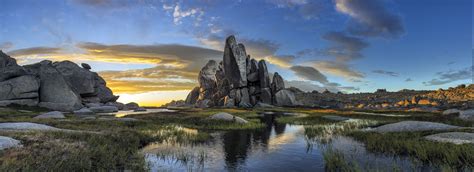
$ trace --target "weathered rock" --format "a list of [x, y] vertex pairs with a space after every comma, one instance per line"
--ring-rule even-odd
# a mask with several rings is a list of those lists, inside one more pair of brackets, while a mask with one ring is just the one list
[[142, 107], [138, 107], [140, 108], [134, 109], [134, 112], [144, 112], [148, 110]]
[[279, 90], [275, 95], [274, 99], [277, 106], [296, 106], [297, 104], [294, 93], [290, 91], [286, 90]]
[[89, 64], [85, 63], [81, 63], [81, 65], [84, 69], [91, 70], [91, 66]]
[[101, 103], [101, 99], [100, 98], [96, 96], [91, 96], [93, 97], [82, 97], [81, 99], [83, 103]]
[[103, 105], [104, 104], [98, 103], [86, 103], [85, 106], [90, 108], [91, 107], [99, 107]]
[[44, 102], [40, 102], [37, 104], [39, 108], [40, 107], [52, 110], [61, 111], [69, 112], [72, 111], [82, 108], [82, 104], [81, 106], [77, 106], [71, 102], [67, 103], [60, 103]]
[[260, 99], [262, 103], [268, 104], [272, 104], [272, 98], [271, 89], [269, 88], [262, 88], [261, 91]]
[[460, 114], [461, 111], [457, 109], [448, 109], [444, 111], [441, 113], [444, 115], [451, 115]]
[[250, 73], [247, 77], [248, 81], [251, 82], [257, 82], [259, 80], [259, 76], [258, 72], [252, 72], [254, 73]]
[[38, 119], [61, 119], [65, 118], [64, 114], [62, 112], [56, 111], [52, 111], [50, 112], [44, 113], [33, 118]]
[[61, 129], [53, 127], [47, 125], [34, 123], [26, 122], [8, 122], [6, 123], [0, 123], [0, 130], [61, 130]]
[[95, 96], [95, 78], [94, 74], [86, 69], [79, 67], [77, 64], [70, 61], [64, 61], [60, 62], [56, 62], [52, 64], [62, 76], [74, 92], [82, 96], [85, 95], [92, 96], [90, 95]]
[[2, 68], [1, 66], [0, 69], [0, 82], [3, 81], [13, 78], [25, 75], [27, 74], [26, 70], [23, 67], [15, 65], [13, 66], [7, 66]]
[[22, 146], [20, 141], [9, 137], [1, 136], [0, 137], [0, 150], [8, 149], [9, 148], [20, 147]]
[[56, 108], [53, 106], [43, 106], [49, 108], [55, 108], [51, 110], [62, 110], [66, 109], [69, 111], [76, 110], [82, 108], [81, 100], [79, 96], [73, 91], [65, 80], [59, 72], [52, 66], [51, 62], [47, 61], [40, 62], [39, 72], [40, 80], [40, 99], [41, 103], [60, 104], [64, 105], [66, 107]]
[[384, 125], [373, 129], [373, 131], [380, 132], [380, 133], [389, 132], [402, 132], [421, 131], [426, 131], [445, 130], [456, 129], [460, 127], [456, 126], [450, 125], [445, 124], [432, 122], [416, 121], [404, 121], [400, 122]]
[[114, 106], [102, 106], [98, 107], [90, 107], [89, 109], [95, 113], [109, 113], [118, 112], [118, 108]]
[[470, 121], [474, 121], [474, 109], [468, 109], [470, 110], [465, 110], [460, 112], [459, 117], [461, 119]]
[[265, 61], [266, 60], [260, 60], [258, 63], [258, 69], [260, 85], [261, 88], [269, 88], [270, 86], [270, 80], [267, 68]]
[[112, 90], [106, 86], [106, 84], [105, 80], [96, 73], [93, 73], [95, 80], [95, 91], [94, 95], [98, 95], [97, 96], [100, 100], [101, 103], [111, 102], [115, 102], [119, 97], [114, 95], [113, 94]]
[[17, 105], [33, 106], [37, 106], [39, 101], [37, 97], [36, 99], [27, 99], [11, 100], [1, 100], [0, 102], [0, 106]]
[[246, 64], [247, 54], [246, 54], [244, 46], [241, 44], [237, 44], [237, 43], [234, 36], [229, 36], [226, 40], [226, 42], [224, 52], [223, 63], [225, 75], [226, 77], [234, 87], [242, 87], [247, 85], [247, 76], [246, 71], [247, 73]]
[[108, 102], [104, 104], [107, 106], [113, 106], [117, 107], [118, 110], [128, 110], [127, 106], [125, 106], [125, 104], [118, 102]]
[[201, 88], [205, 90], [214, 89], [217, 87], [217, 81], [215, 76], [218, 68], [218, 64], [213, 60], [209, 60], [207, 64], [202, 68], [198, 76], [198, 80], [200, 87]]
[[26, 76], [22, 76], [11, 79], [6, 81], [0, 82], [0, 101], [5, 100], [9, 100], [30, 99], [34, 99], [39, 97], [38, 92], [40, 86], [39, 81], [35, 76], [29, 75], [24, 75]]
[[134, 110], [140, 107], [139, 106], [138, 104], [134, 102], [130, 102], [130, 103], [125, 104], [126, 107], [131, 110]]
[[15, 66], [19, 65], [17, 64], [15, 59], [13, 58], [12, 58], [6, 54], [2, 51], [0, 49], [0, 68], [3, 68], [9, 66]]
[[285, 88], [284, 81], [282, 77], [276, 72], [275, 72], [273, 76], [273, 79], [271, 85], [272, 93], [276, 94], [276, 93]]
[[200, 89], [199, 87], [195, 87], [188, 95], [185, 101], [186, 104], [195, 104], [199, 97], [199, 92], [200, 94], [199, 89]]
[[87, 108], [82, 108], [82, 109], [72, 112], [77, 115], [94, 115], [95, 113], [91, 110]]
[[208, 99], [203, 99], [205, 100], [198, 100], [196, 104], [196, 107], [201, 108], [206, 108], [211, 107], [213, 106], [212, 101]]
[[239, 107], [252, 107], [251, 103], [250, 102], [250, 97], [248, 91], [248, 89], [244, 87], [245, 88], [240, 89], [240, 93], [241, 97], [239, 104]]
[[441, 133], [425, 136], [426, 139], [434, 141], [451, 143], [456, 144], [474, 144], [474, 133], [460, 132], [448, 132], [444, 133]]
[[219, 120], [227, 121], [231, 121], [242, 124], [248, 123], [249, 122], [244, 119], [236, 116], [234, 116], [228, 113], [222, 112], [215, 114], [209, 117], [210, 119]]
[[249, 72], [252, 73], [256, 73], [260, 72], [258, 70], [258, 63], [255, 59], [251, 59], [250, 62], [250, 67]]
[[226, 96], [224, 99], [224, 106], [230, 108], [235, 107], [235, 101], [234, 99], [229, 97], [230, 96]]

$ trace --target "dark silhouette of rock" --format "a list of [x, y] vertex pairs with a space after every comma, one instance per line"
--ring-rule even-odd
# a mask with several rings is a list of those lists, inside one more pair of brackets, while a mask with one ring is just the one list
[[188, 95], [185, 101], [186, 104], [195, 104], [199, 96], [199, 92], [200, 88], [199, 87], [195, 87]]
[[230, 84], [234, 87], [242, 87], [247, 85], [247, 73], [246, 75], [247, 69], [246, 70], [247, 64], [247, 55], [245, 51], [245, 47], [241, 44], [237, 44], [237, 43], [234, 36], [229, 36], [226, 40], [226, 42], [224, 51], [223, 62], [224, 70], [226, 78], [230, 81]]
[[276, 72], [275, 72], [273, 76], [273, 79], [271, 85], [272, 93], [276, 94], [279, 91], [285, 88], [284, 81], [282, 77]]
[[91, 66], [89, 64], [85, 63], [81, 63], [81, 65], [84, 69], [91, 70]]
[[258, 63], [258, 67], [259, 77], [260, 87], [263, 88], [269, 88], [270, 86], [270, 79], [268, 73], [267, 67], [265, 62], [264, 60], [260, 60]]
[[53, 63], [53, 62], [46, 60], [31, 65], [19, 66], [13, 58], [0, 51], [0, 106], [5, 106], [13, 104], [44, 107], [52, 110], [65, 111], [72, 111], [80, 109], [87, 103], [114, 103], [118, 105], [116, 101], [119, 97], [112, 94], [114, 93], [106, 86], [105, 80], [96, 73], [89, 71], [90, 66], [86, 64], [82, 64], [83, 68], [73, 62], [67, 61]]

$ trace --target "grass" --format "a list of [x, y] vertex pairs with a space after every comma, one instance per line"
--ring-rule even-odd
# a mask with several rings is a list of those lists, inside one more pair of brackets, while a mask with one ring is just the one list
[[424, 139], [423, 137], [430, 134], [434, 134], [434, 132], [413, 132], [391, 133], [380, 133], [355, 131], [348, 134], [350, 136], [366, 144], [366, 149], [372, 152], [393, 155], [402, 155], [411, 157], [427, 164], [439, 166], [445, 166], [456, 169], [470, 168], [474, 168], [474, 146], [469, 144], [459, 145], [429, 141]]
[[[450, 116], [443, 116], [439, 114], [410, 112], [411, 116], [405, 118], [355, 114], [349, 111], [324, 110], [296, 108], [248, 109], [226, 109], [222, 108], [200, 109], [180, 109], [174, 113], [156, 113], [133, 115], [139, 121], [117, 121], [85, 120], [73, 115], [66, 115], [67, 119], [33, 119], [33, 117], [45, 111], [41, 109], [22, 107], [0, 108], [0, 122], [12, 122], [16, 121], [41, 123], [65, 129], [95, 131], [100, 134], [88, 133], [54, 132], [12, 132], [0, 131], [0, 135], [11, 137], [22, 141], [23, 148], [16, 148], [0, 151], [0, 171], [121, 171], [125, 170], [140, 171], [147, 170], [143, 156], [139, 151], [145, 146], [152, 143], [186, 144], [207, 141], [211, 136], [208, 131], [249, 130], [263, 129], [266, 125], [260, 122], [259, 113], [267, 111], [304, 113], [308, 116], [300, 117], [283, 117], [277, 118], [277, 122], [282, 123], [305, 125], [305, 135], [311, 140], [325, 138], [335, 135], [348, 135], [366, 144], [369, 151], [378, 153], [394, 155], [406, 155], [420, 160], [425, 163], [440, 164], [448, 169], [474, 166], [474, 148], [470, 145], [455, 145], [428, 141], [421, 138], [431, 132], [383, 134], [353, 131], [356, 129], [404, 120], [416, 120], [440, 122], [462, 126], [474, 126], [474, 122], [466, 122]], [[350, 171], [355, 169], [345, 167], [357, 165], [345, 161], [343, 155], [333, 151], [324, 155], [328, 171], [337, 171]], [[246, 119], [250, 123], [244, 124], [207, 119], [208, 117], [219, 112], [226, 112]], [[206, 154], [189, 155], [177, 152], [173, 155], [184, 162], [199, 162]], [[335, 115], [355, 118], [360, 120], [345, 122], [336, 122], [323, 118], [324, 115]], [[390, 113], [376, 111], [373, 113]], [[18, 108], [28, 111], [18, 111]], [[157, 154], [163, 156], [166, 154]]]
[[331, 148], [323, 152], [323, 158], [325, 162], [325, 171], [334, 172], [352, 172], [361, 171], [358, 166], [358, 164], [349, 160], [345, 156], [342, 152], [335, 150]]

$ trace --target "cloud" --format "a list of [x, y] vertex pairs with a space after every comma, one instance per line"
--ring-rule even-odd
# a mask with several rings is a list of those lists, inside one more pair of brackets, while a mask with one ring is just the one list
[[267, 0], [267, 2], [272, 4], [276, 6], [278, 8], [284, 8], [295, 9], [303, 19], [308, 20], [314, 19], [318, 19], [323, 9], [324, 3], [316, 2], [318, 1], [308, 0]]
[[4, 51], [12, 48], [13, 47], [13, 43], [11, 42], [7, 42], [9, 41], [1, 43], [0, 44], [0, 50], [3, 50]]
[[436, 73], [437, 77], [437, 78], [422, 83], [426, 86], [441, 85], [453, 82], [462, 80], [466, 80], [471, 79], [471, 83], [474, 80], [473, 75], [474, 66], [472, 66], [459, 70], [455, 71], [451, 70], [446, 72], [440, 72]]
[[204, 11], [200, 8], [195, 8], [183, 9], [183, 7], [181, 4], [177, 3], [174, 6], [172, 5], [163, 4], [163, 10], [167, 11], [167, 12], [172, 14], [174, 24], [177, 25], [182, 24], [182, 21], [183, 19], [188, 17], [196, 19], [197, 24], [201, 21], [203, 20], [202, 17], [204, 15]]
[[404, 81], [407, 82], [409, 82], [414, 81], [410, 78], [408, 78]]
[[196, 83], [197, 73], [199, 72], [193, 71], [177, 70], [172, 68], [154, 67], [153, 68], [139, 69], [135, 70], [115, 71], [107, 71], [99, 72], [100, 75], [107, 81], [107, 85], [112, 88], [114, 92], [119, 94], [124, 93], [132, 94], [149, 92], [152, 91], [164, 91], [185, 90], [189, 90], [196, 86], [197, 82]]
[[204, 64], [209, 60], [214, 59], [212, 60], [220, 59], [222, 55], [222, 51], [218, 51], [212, 49], [176, 44], [141, 45], [131, 45], [127, 44], [113, 45], [107, 45], [89, 42], [84, 42], [77, 45], [81, 49], [85, 50], [87, 55], [91, 56], [100, 61], [115, 62], [139, 62], [164, 66], [171, 66], [194, 71], [199, 71]]
[[326, 77], [316, 69], [312, 67], [304, 66], [293, 66], [289, 69], [291, 70], [300, 78], [312, 81], [316, 81], [324, 84], [328, 84], [329, 83]]
[[403, 23], [400, 16], [392, 13], [383, 5], [381, 0], [335, 0], [336, 11], [350, 16], [354, 19], [350, 23], [348, 27], [349, 32], [355, 35], [368, 36], [380, 36], [397, 37], [404, 33], [404, 28]]
[[289, 80], [291, 81], [285, 80], [285, 86], [288, 87], [294, 87], [298, 88], [303, 91], [308, 92], [315, 90], [319, 92], [322, 92], [326, 90], [326, 89], [332, 92], [337, 92], [341, 91], [345, 92], [356, 91], [360, 89], [356, 87], [346, 86], [341, 86], [338, 84], [333, 84], [333, 86], [322, 86], [315, 84], [311, 81]]
[[394, 77], [398, 77], [399, 75], [399, 73], [389, 71], [381, 70], [374, 70], [371, 72], [378, 74], [386, 75]]
[[342, 32], [328, 32], [322, 36], [322, 38], [329, 41], [333, 43], [333, 46], [324, 50], [324, 54], [328, 55], [333, 56], [335, 57], [337, 61], [348, 61], [356, 59], [362, 58], [363, 56], [360, 51], [361, 51], [365, 48], [368, 47], [369, 44], [361, 39], [356, 37], [349, 36]]
[[329, 74], [346, 78], [364, 78], [365, 76], [364, 74], [351, 68], [348, 64], [344, 63], [337, 62], [331, 61], [314, 61], [309, 63], [313, 66], [318, 69], [324, 73], [328, 73]]
[[43, 55], [60, 54], [61, 52], [61, 48], [51, 47], [33, 47], [29, 48], [19, 49], [11, 51], [10, 51], [7, 53], [11, 56], [16, 57], [28, 56], [35, 55], [35, 56], [39, 55]]

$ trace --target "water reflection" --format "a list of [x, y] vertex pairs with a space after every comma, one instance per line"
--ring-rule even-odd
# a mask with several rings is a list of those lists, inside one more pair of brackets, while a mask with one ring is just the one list
[[331, 140], [326, 143], [318, 142], [318, 140], [311, 140], [312, 144], [317, 145], [308, 150], [308, 140], [306, 135], [304, 126], [300, 125], [289, 125], [276, 122], [276, 115], [265, 115], [260, 119], [267, 125], [263, 129], [248, 131], [213, 132], [211, 139], [205, 142], [196, 144], [174, 145], [164, 143], [147, 146], [144, 150], [146, 157], [152, 171], [266, 171], [325, 171], [323, 154], [328, 148], [338, 150], [346, 154], [350, 161], [356, 161], [366, 167], [372, 167], [384, 171], [383, 169], [392, 169], [394, 162], [403, 169], [411, 169], [411, 161], [407, 158], [392, 157], [369, 153], [365, 150], [364, 145], [350, 138], [342, 136], [333, 136]]

